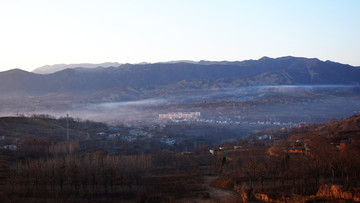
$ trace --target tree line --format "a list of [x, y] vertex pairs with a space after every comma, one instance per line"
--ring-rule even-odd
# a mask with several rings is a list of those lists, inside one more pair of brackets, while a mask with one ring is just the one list
[[148, 175], [151, 164], [151, 156], [142, 154], [130, 156], [116, 155], [108, 155], [101, 151], [92, 154], [86, 153], [72, 154], [68, 154], [64, 156], [59, 156], [35, 159], [28, 159], [24, 161], [20, 161], [13, 164], [9, 167], [11, 172], [7, 182], [10, 193], [15, 193], [19, 195], [45, 195], [79, 194], [86, 195], [131, 192], [138, 189], [141, 184], [144, 177]]

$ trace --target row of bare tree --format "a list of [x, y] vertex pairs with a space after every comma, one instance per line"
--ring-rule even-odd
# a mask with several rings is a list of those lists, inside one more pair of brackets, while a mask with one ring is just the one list
[[[283, 150], [275, 156], [269, 155], [267, 147], [254, 147], [241, 151], [234, 151], [232, 155], [232, 160], [226, 164], [223, 171], [227, 172], [234, 177], [239, 177], [242, 183], [247, 185], [251, 188], [256, 188], [260, 190], [269, 192], [274, 191], [290, 194], [296, 194], [307, 195], [316, 193], [321, 184], [338, 184], [350, 187], [358, 187], [360, 182], [360, 150], [354, 147], [348, 146], [346, 150], [340, 152], [333, 146], [328, 144], [327, 140], [320, 138], [312, 140], [311, 145], [311, 151], [307, 153], [301, 153], [295, 154], [289, 153]], [[282, 144], [286, 145], [286, 141]]]
[[31, 159], [13, 164], [11, 168], [11, 175], [8, 179], [8, 188], [11, 188], [12, 192], [19, 194], [80, 194], [100, 194], [125, 191], [130, 191], [139, 187], [142, 183], [142, 179], [148, 174], [151, 164], [151, 156], [147, 155], [128, 156], [114, 155], [107, 155], [99, 152], [91, 154], [76, 154], [49, 158]]

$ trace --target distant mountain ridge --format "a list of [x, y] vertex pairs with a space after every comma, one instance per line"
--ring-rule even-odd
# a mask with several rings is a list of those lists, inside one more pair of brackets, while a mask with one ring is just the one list
[[54, 93], [88, 94], [109, 89], [130, 87], [135, 88], [162, 88], [159, 86], [174, 84], [183, 81], [182, 85], [188, 81], [194, 80], [205, 81], [206, 84], [215, 84], [233, 86], [274, 85], [298, 85], [343, 84], [360, 85], [360, 68], [329, 61], [321, 61], [315, 58], [312, 59], [288, 56], [288, 57], [273, 58], [265, 57], [258, 60], [251, 60], [231, 62], [217, 62], [201, 61], [196, 63], [178, 62], [146, 64], [125, 64], [118, 66], [113, 66], [106, 68], [96, 68], [92, 69], [80, 68], [70, 68], [50, 74], [42, 74], [32, 73], [20, 70], [13, 70], [0, 72], [0, 93], [7, 95], [25, 94], [28, 95], [41, 95]]
[[[48, 65], [42, 66], [33, 70], [32, 73], [43, 74], [49, 74], [58, 72], [67, 69], [77, 69], [83, 71], [94, 71], [90, 69], [97, 69], [113, 67], [118, 67], [123, 64], [116, 62], [104, 62], [106, 63], [93, 64], [89, 63], [69, 64], [60, 64]], [[176, 61], [159, 62], [159, 64], [166, 64], [187, 63], [192, 64], [209, 65], [220, 64], [224, 65], [233, 64], [238, 64], [242, 62], [238, 61], [207, 61], [203, 60], [196, 62], [198, 61], [184, 60], [174, 60]], [[133, 64], [131, 65], [147, 65], [152, 63], [148, 63], [144, 62], [143, 63]]]
[[32, 71], [33, 73], [42, 74], [49, 74], [53, 73], [67, 69], [79, 68], [83, 68], [90, 69], [102, 67], [103, 68], [113, 67], [117, 67], [121, 65], [120, 63], [114, 62], [105, 62], [107, 63], [94, 64], [88, 63], [70, 64], [63, 64], [47, 65], [37, 68]]

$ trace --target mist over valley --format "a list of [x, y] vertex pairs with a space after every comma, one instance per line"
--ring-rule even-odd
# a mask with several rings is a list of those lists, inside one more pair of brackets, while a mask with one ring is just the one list
[[[125, 64], [118, 67], [98, 68], [75, 68], [62, 70], [58, 72], [41, 75], [18, 70], [13, 70], [0, 73], [1, 92], [0, 105], [2, 116], [42, 114], [48, 114], [57, 117], [62, 117], [68, 114], [72, 117], [106, 123], [113, 126], [124, 125], [138, 127], [147, 127], [155, 125], [191, 125], [196, 127], [193, 131], [182, 132], [172, 131], [170, 136], [194, 136], [190, 139], [206, 139], [206, 128], [232, 129], [227, 133], [220, 134], [212, 133], [213, 141], [206, 143], [211, 145], [246, 137], [261, 130], [272, 128], [285, 128], [294, 127], [300, 124], [322, 123], [347, 117], [360, 112], [360, 68], [327, 61], [323, 62], [317, 59], [312, 59], [293, 57], [272, 58], [264, 57], [258, 60], [252, 60], [237, 62], [179, 62], [148, 64]], [[174, 112], [199, 112], [201, 116], [194, 119], [185, 118], [177, 119], [160, 119], [159, 115]]]
[[149, 64], [123, 64], [118, 66], [104, 67], [88, 64], [84, 67], [61, 65], [43, 67], [34, 73], [18, 70], [0, 72], [0, 186], [7, 198], [27, 201], [29, 197], [48, 202], [54, 197], [66, 200], [87, 201], [172, 202], [173, 198], [186, 202], [229, 202], [278, 201], [282, 200], [311, 201], [334, 199], [359, 200], [360, 196], [358, 190], [360, 164], [356, 158], [360, 153], [360, 68], [328, 61], [295, 57], [268, 58], [264, 57], [258, 60], [238, 61], [234, 62], [186, 61]]
[[217, 119], [221, 115], [229, 118], [239, 116], [252, 121], [268, 119], [283, 121], [285, 116], [291, 115], [291, 121], [298, 122], [325, 122], [333, 118], [337, 119], [351, 115], [359, 111], [359, 105], [357, 101], [359, 96], [360, 72], [359, 68], [332, 62], [324, 62], [317, 59], [298, 58], [294, 57], [271, 58], [263, 57], [262, 59], [237, 62], [210, 62], [188, 63], [180, 62], [149, 64], [126, 64], [115, 67], [96, 69], [90, 72], [85, 70], [90, 68], [67, 69], [57, 72], [43, 75], [17, 70], [12, 70], [0, 73], [1, 93], [0, 103], [2, 115], [13, 115], [17, 113], [29, 114], [42, 112], [58, 116], [68, 114], [85, 119], [108, 122], [120, 121], [124, 122], [137, 120], [146, 123], [150, 123], [155, 120], [160, 113], [183, 111], [200, 111], [204, 119]]

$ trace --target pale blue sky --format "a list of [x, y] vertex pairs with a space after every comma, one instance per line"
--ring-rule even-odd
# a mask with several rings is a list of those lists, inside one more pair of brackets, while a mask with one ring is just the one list
[[263, 0], [151, 0], [0, 0], [0, 70], [19, 68], [26, 70], [32, 70], [40, 66], [62, 63], [88, 63], [117, 62], [124, 63], [155, 62], [175, 60], [234, 60], [257, 59], [263, 56], [275, 57], [288, 56], [316, 57], [322, 60], [330, 60], [360, 66], [360, 0]]

